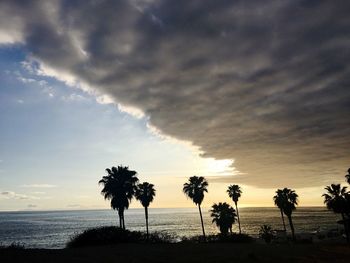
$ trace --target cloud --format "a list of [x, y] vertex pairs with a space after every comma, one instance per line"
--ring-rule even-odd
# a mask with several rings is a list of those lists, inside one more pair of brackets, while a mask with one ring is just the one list
[[[39, 87], [43, 93], [47, 94], [50, 98], [54, 97], [54, 92], [52, 87], [48, 85], [48, 82], [44, 80], [40, 80], [29, 77], [27, 77], [23, 76], [21, 72], [17, 71], [13, 72], [8, 71], [10, 72], [7, 74], [13, 74], [16, 78], [19, 81], [25, 84], [32, 84], [36, 87]], [[34, 67], [33, 63], [36, 64], [33, 62], [22, 61], [21, 64], [24, 70], [33, 75], [39, 75], [39, 73], [33, 69]]]
[[30, 208], [36, 208], [38, 206], [33, 204], [28, 204], [27, 207]]
[[47, 193], [45, 192], [39, 191], [30, 192], [33, 194], [36, 195], [43, 195]]
[[149, 118], [150, 126], [167, 135], [182, 140], [189, 141], [198, 146], [204, 157], [233, 160], [240, 174], [218, 177], [217, 182], [234, 182], [262, 187], [277, 187], [287, 185], [291, 187], [303, 187], [323, 185], [343, 176], [350, 163], [349, 149], [350, 143], [350, 68], [348, 62], [350, 58], [350, 3], [344, 0], [336, 1], [244, 1], [212, 0], [140, 1], [77, 1], [73, 4], [67, 1], [6, 1], [1, 2], [0, 43], [24, 43], [30, 61], [37, 64], [42, 74], [50, 75], [99, 96], [107, 96], [128, 109], [136, 109]]
[[81, 205], [77, 204], [70, 204], [66, 206], [69, 208], [81, 208]]
[[22, 200], [35, 199], [39, 199], [38, 197], [28, 196], [28, 195], [16, 193], [12, 191], [4, 191], [0, 192], [0, 199], [11, 199]]
[[21, 187], [28, 188], [53, 188], [57, 187], [56, 185], [48, 184], [23, 184], [25, 185], [21, 185]]
[[73, 93], [68, 96], [62, 96], [62, 100], [68, 102], [86, 102], [90, 100], [86, 97], [82, 95], [74, 93]]

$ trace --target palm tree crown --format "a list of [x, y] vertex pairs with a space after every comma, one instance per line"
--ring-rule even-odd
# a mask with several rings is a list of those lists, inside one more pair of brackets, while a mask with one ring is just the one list
[[282, 206], [283, 208], [283, 212], [289, 217], [296, 208], [296, 205], [298, 205], [298, 196], [295, 191], [287, 188], [285, 188], [281, 191], [283, 192], [282, 197], [283, 202]]
[[120, 166], [116, 167], [112, 167], [111, 169], [108, 168], [106, 169], [107, 175], [102, 177], [102, 178], [98, 183], [103, 185], [103, 189], [100, 191], [104, 198], [111, 201], [111, 207], [117, 210], [119, 215], [120, 225], [121, 227], [125, 228], [124, 215], [124, 210], [129, 208], [129, 205], [135, 193], [136, 187], [136, 183], [138, 182], [137, 173], [138, 172], [130, 170], [127, 166]]
[[326, 186], [325, 189], [328, 192], [322, 195], [324, 198], [324, 202], [329, 210], [333, 210], [336, 213], [345, 213], [346, 204], [347, 200], [346, 199], [347, 191], [347, 187], [343, 187], [342, 188], [340, 184], [331, 184], [330, 186]]
[[347, 183], [349, 183], [350, 185], [350, 167], [348, 170], [348, 174], [345, 175]]
[[228, 188], [227, 192], [229, 196], [233, 201], [233, 202], [237, 203], [240, 197], [241, 197], [241, 193], [242, 193], [241, 189], [239, 185], [230, 185]]
[[211, 211], [210, 209], [212, 220], [212, 222], [216, 224], [219, 228], [221, 233], [225, 235], [227, 234], [229, 229], [231, 229], [236, 220], [236, 216], [235, 209], [225, 202], [223, 203], [219, 202], [219, 203], [213, 205]]
[[148, 207], [149, 205], [153, 200], [154, 199], [156, 190], [154, 189], [154, 185], [147, 182], [145, 182], [143, 183], [138, 185], [136, 189], [136, 194], [135, 192], [136, 199], [140, 201], [143, 207]]
[[189, 178], [189, 182], [184, 184], [183, 191], [196, 205], [201, 205], [202, 202], [204, 198], [204, 192], [208, 192], [207, 187], [208, 187], [208, 183], [204, 177], [193, 176]]
[[274, 203], [277, 207], [281, 209], [283, 208], [284, 198], [283, 191], [280, 189], [279, 189], [276, 191], [276, 195], [273, 197]]

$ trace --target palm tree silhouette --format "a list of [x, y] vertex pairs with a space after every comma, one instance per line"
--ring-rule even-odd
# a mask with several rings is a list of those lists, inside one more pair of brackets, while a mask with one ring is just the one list
[[238, 185], [230, 185], [228, 188], [227, 192], [230, 198], [231, 198], [235, 205], [237, 214], [239, 228], [239, 232], [241, 235], [241, 230], [240, 219], [239, 212], [237, 204], [242, 192], [240, 186]]
[[147, 241], [149, 237], [148, 218], [148, 210], [149, 204], [153, 201], [155, 194], [156, 190], [154, 189], [154, 185], [147, 182], [143, 182], [145, 183], [139, 184], [137, 185], [136, 192], [135, 197], [136, 195], [136, 199], [140, 201], [145, 210], [146, 227], [147, 237]]
[[298, 205], [298, 195], [294, 192], [296, 191], [286, 188], [285, 188], [282, 190], [283, 194], [282, 192], [283, 199], [282, 197], [283, 203], [282, 205], [284, 214], [287, 216], [292, 233], [293, 242], [294, 241], [296, 240], [295, 236], [295, 232], [294, 227], [292, 220], [292, 212], [296, 209], [296, 205]]
[[212, 219], [212, 223], [214, 223], [219, 227], [221, 234], [226, 235], [227, 235], [228, 231], [232, 229], [232, 225], [234, 224], [236, 220], [236, 216], [235, 209], [225, 202], [223, 203], [219, 202], [219, 203], [213, 205], [211, 211], [210, 209]]
[[102, 179], [98, 182], [104, 186], [101, 192], [105, 199], [110, 200], [112, 209], [116, 209], [118, 211], [119, 219], [119, 224], [121, 228], [125, 229], [124, 211], [128, 208], [131, 201], [135, 193], [136, 187], [136, 183], [138, 182], [137, 173], [136, 171], [129, 170], [128, 166], [120, 166], [116, 167], [108, 168], [106, 169], [107, 175], [102, 177]]
[[345, 217], [345, 214], [349, 213], [349, 201], [350, 201], [349, 197], [350, 193], [348, 192], [347, 191], [347, 187], [343, 187], [342, 188], [340, 184], [331, 184], [330, 186], [326, 186], [325, 189], [328, 192], [322, 195], [324, 198], [324, 202], [329, 210], [331, 210], [335, 213], [337, 213], [341, 214], [344, 225], [347, 240], [349, 243], [349, 234], [347, 221]]
[[185, 183], [183, 187], [183, 192], [197, 205], [198, 205], [200, 216], [204, 241], [206, 238], [201, 208], [201, 204], [204, 198], [204, 192], [208, 192], [207, 187], [208, 187], [208, 183], [204, 177], [192, 176], [191, 178], [190, 176], [188, 183]]
[[350, 167], [348, 170], [348, 174], [345, 175], [347, 183], [349, 183], [350, 185]]
[[283, 207], [284, 199], [283, 201], [284, 196], [283, 195], [283, 191], [280, 189], [279, 188], [276, 192], [276, 194], [273, 198], [275, 206], [277, 206], [280, 210], [282, 220], [284, 229], [285, 233], [286, 231], [286, 227], [284, 217], [283, 211]]
[[259, 237], [263, 239], [266, 243], [270, 243], [271, 241], [274, 237], [274, 235], [271, 225], [262, 225], [260, 228], [259, 233]]

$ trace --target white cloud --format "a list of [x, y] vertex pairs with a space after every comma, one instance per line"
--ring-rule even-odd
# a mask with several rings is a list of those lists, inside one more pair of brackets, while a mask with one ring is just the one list
[[47, 192], [37, 191], [33, 191], [35, 192], [31, 192], [31, 194], [38, 195], [45, 195], [46, 193]]
[[85, 102], [89, 100], [88, 98], [82, 95], [74, 93], [73, 93], [68, 96], [63, 96], [61, 97], [63, 101], [70, 102]]
[[14, 199], [18, 200], [39, 199], [38, 197], [33, 196], [29, 196], [25, 194], [22, 194], [16, 193], [12, 191], [4, 191], [0, 192], [0, 198], [5, 199]]
[[56, 185], [48, 184], [23, 184], [25, 185], [21, 185], [20, 187], [29, 188], [53, 188], [57, 187]]

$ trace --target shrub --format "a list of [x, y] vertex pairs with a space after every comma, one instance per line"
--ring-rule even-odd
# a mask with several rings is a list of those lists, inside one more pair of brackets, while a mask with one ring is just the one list
[[141, 232], [137, 231], [133, 231], [125, 230], [121, 228], [112, 226], [95, 228], [86, 230], [81, 233], [74, 236], [71, 239], [67, 244], [67, 248], [71, 248], [88, 246], [92, 246], [109, 245], [121, 243], [147, 243], [145, 242], [154, 243], [169, 243], [173, 242], [174, 238], [173, 236], [164, 232], [158, 232], [150, 233], [148, 241], [146, 233]]
[[[254, 239], [248, 235], [246, 234], [238, 234], [234, 233], [232, 234], [224, 235], [220, 234], [214, 235], [208, 235], [206, 238], [206, 242], [211, 243], [250, 243], [254, 241]], [[181, 240], [182, 243], [199, 243], [204, 241], [202, 236], [194, 236], [192, 237], [182, 237]]]
[[271, 226], [269, 225], [262, 225], [260, 228], [259, 233], [259, 237], [263, 239], [266, 243], [270, 243], [274, 237], [273, 231]]
[[25, 249], [25, 247], [23, 243], [18, 242], [15, 242], [11, 243], [11, 244], [7, 246], [0, 244], [0, 249], [5, 249], [16, 250], [20, 250]]

